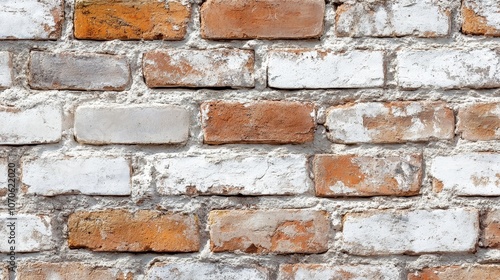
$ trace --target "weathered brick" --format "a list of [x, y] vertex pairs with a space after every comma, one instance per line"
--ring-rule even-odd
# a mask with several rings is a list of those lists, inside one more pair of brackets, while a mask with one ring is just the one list
[[382, 266], [358, 265], [335, 265], [313, 264], [286, 264], [280, 266], [279, 280], [295, 280], [326, 279], [359, 280], [366, 279], [389, 280], [401, 279], [402, 273], [396, 267]]
[[132, 280], [133, 277], [132, 273], [122, 272], [120, 269], [107, 267], [100, 265], [92, 265], [76, 262], [60, 262], [56, 263], [38, 262], [29, 263], [23, 262], [19, 266], [16, 272], [17, 276], [17, 279], [29, 280], [52, 279], [67, 279], [92, 280], [96, 279], [103, 280]]
[[23, 191], [32, 194], [38, 194], [48, 196], [52, 196], [60, 194], [72, 194], [101, 195], [129, 195], [131, 191], [130, 182], [130, 164], [128, 160], [123, 158], [67, 158], [63, 159], [53, 158], [42, 158], [31, 160], [23, 160], [22, 165], [22, 181], [24, 185]]
[[328, 239], [330, 223], [327, 213], [323, 211], [297, 210], [218, 210], [209, 212], [209, 217], [211, 248], [213, 252], [236, 251], [242, 251], [248, 253], [258, 253], [262, 254], [271, 252], [280, 254], [293, 253], [321, 253], [327, 251], [328, 247]]
[[201, 33], [203, 38], [214, 39], [282, 39], [317, 38], [321, 36], [323, 32], [323, 21], [325, 10], [325, 1], [321, 0], [208, 0], [201, 6]]
[[455, 252], [474, 252], [478, 236], [479, 223], [477, 210], [467, 209], [451, 209], [449, 210], [426, 210], [396, 211], [392, 210], [384, 211], [373, 211], [362, 213], [349, 213], [345, 215], [343, 226], [343, 239], [345, 249], [352, 254], [361, 255], [413, 254]]
[[380, 51], [351, 51], [343, 53], [336, 53], [332, 51], [306, 50], [286, 50], [281, 50], [271, 51], [269, 55], [268, 68], [268, 83], [270, 87], [289, 89], [316, 88], [356, 88], [379, 87], [383, 86], [385, 78], [384, 69], [384, 53]]
[[263, 101], [245, 104], [232, 102], [215, 101], [203, 103], [201, 106], [204, 137], [204, 142], [208, 144], [249, 143], [284, 144], [299, 144], [313, 141], [315, 128], [314, 105], [309, 103], [290, 102], [280, 101]]
[[75, 30], [75, 37], [79, 39], [106, 40], [120, 39], [125, 40], [137, 40], [141, 39], [148, 40], [160, 39], [167, 40], [181, 40], [185, 37], [190, 16], [190, 5], [176, 0], [166, 2], [155, 0], [125, 0], [117, 1], [95, 0], [77, 0], [75, 6], [74, 22]]
[[269, 156], [238, 156], [232, 153], [230, 157], [214, 156], [181, 157], [173, 158], [164, 158], [160, 159], [156, 157], [151, 158], [151, 162], [153, 162], [156, 176], [154, 180], [160, 194], [167, 195], [192, 194], [251, 195], [272, 195], [299, 194], [307, 192], [311, 189], [312, 184], [307, 172], [307, 161], [305, 155]]
[[492, 248], [496, 249], [500, 248], [500, 210], [491, 210], [486, 213], [484, 220], [482, 222], [483, 229], [482, 236], [482, 243], [483, 247]]
[[[2, 265], [1, 267], [0, 265], [0, 280], [9, 280], [9, 269], [6, 265]], [[6, 263], [8, 260], [8, 258], [6, 258]]]
[[264, 268], [248, 266], [236, 266], [213, 263], [191, 262], [175, 263], [155, 263], [149, 270], [146, 276], [145, 280], [154, 280], [158, 279], [167, 280], [184, 280], [201, 279], [214, 280], [218, 279], [231, 280], [269, 280], [268, 273]]
[[491, 88], [500, 87], [500, 57], [497, 51], [488, 49], [479, 49], [462, 50], [448, 49], [416, 50], [400, 51], [397, 55], [397, 66], [396, 73], [399, 86], [406, 89], [414, 89], [424, 87], [439, 87], [448, 89], [463, 88]]
[[472, 104], [460, 109], [458, 113], [458, 118], [457, 129], [463, 139], [475, 141], [482, 140], [500, 140], [500, 103], [483, 103], [481, 104]]
[[458, 195], [469, 196], [477, 195], [488, 196], [500, 196], [500, 154], [488, 153], [467, 153], [449, 156], [441, 156], [434, 158], [431, 162], [430, 175], [434, 178], [433, 182], [434, 190], [438, 192], [443, 191], [453, 192]]
[[495, 280], [500, 279], [500, 266], [496, 265], [464, 265], [458, 266], [439, 267], [429, 268], [425, 268], [419, 271], [408, 274], [408, 280]]
[[29, 83], [32, 88], [37, 89], [59, 89], [82, 90], [124, 90], [131, 82], [129, 65], [125, 57], [115, 55], [95, 54], [53, 53], [36, 51], [32, 51], [30, 59], [30, 67]]
[[327, 119], [325, 125], [329, 131], [327, 135], [331, 141], [341, 143], [397, 143], [427, 141], [439, 139], [452, 139], [454, 135], [454, 113], [442, 102], [400, 102], [374, 103], [353, 103], [329, 108], [327, 112]]
[[316, 155], [313, 162], [316, 195], [325, 197], [348, 196], [364, 196], [385, 195], [406, 196], [417, 195], [420, 189], [422, 174], [422, 159], [421, 155], [394, 156], [378, 157], [347, 155]]
[[40, 105], [33, 108], [25, 109], [6, 107], [0, 107], [0, 144], [15, 145], [51, 143], [55, 143], [60, 141], [62, 134], [62, 109], [57, 105]]
[[338, 7], [336, 11], [336, 29], [337, 35], [342, 36], [361, 37], [365, 36], [382, 37], [394, 37], [412, 35], [420, 37], [441, 37], [449, 34], [450, 26], [450, 10], [442, 8], [436, 4], [436, 1], [432, 0], [417, 1], [409, 5], [403, 0], [395, 0], [397, 1], [384, 2], [368, 5], [365, 3], [359, 2], [351, 4], [343, 4]]
[[8, 166], [8, 162], [7, 158], [0, 158], [0, 198], [5, 196], [7, 194], [8, 190]]
[[253, 87], [255, 83], [253, 74], [254, 70], [254, 55], [253, 51], [233, 49], [190, 50], [171, 49], [166, 51], [157, 51], [149, 52], [144, 55], [143, 66], [143, 70], [146, 83], [149, 87], [241, 87]]
[[56, 39], [60, 37], [64, 15], [63, 0], [21, 0], [3, 0], [0, 9], [0, 39]]
[[0, 51], [0, 89], [9, 88], [12, 84], [12, 67], [11, 56], [9, 52]]
[[68, 222], [68, 229], [69, 233], [68, 242], [70, 248], [84, 248], [97, 251], [143, 252], [147, 251], [162, 252], [194, 252], [199, 250], [200, 242], [198, 219], [195, 215], [170, 213], [163, 213], [158, 211], [142, 210], [131, 212], [124, 210], [107, 210], [92, 212], [77, 212], [70, 215]]
[[15, 223], [15, 253], [24, 252], [36, 252], [46, 250], [53, 248], [52, 240], [52, 231], [51, 220], [48, 216], [39, 214], [35, 215], [27, 214], [17, 214], [13, 216], [7, 214], [6, 211], [2, 211], [6, 214], [0, 214], [0, 240], [5, 241], [0, 243], [0, 252], [9, 252], [12, 245], [7, 242], [12, 235], [10, 226], [13, 221], [7, 219], [14, 217], [16, 218]]
[[462, 7], [462, 16], [463, 20], [462, 25], [462, 32], [466, 34], [477, 35], [500, 36], [500, 2], [487, 0], [464, 0]]
[[76, 140], [80, 143], [101, 145], [104, 144], [167, 144], [182, 143], [188, 140], [190, 115], [188, 111], [182, 107], [165, 105], [153, 106], [139, 105], [132, 106], [81, 106], [77, 108], [75, 115], [75, 132]]

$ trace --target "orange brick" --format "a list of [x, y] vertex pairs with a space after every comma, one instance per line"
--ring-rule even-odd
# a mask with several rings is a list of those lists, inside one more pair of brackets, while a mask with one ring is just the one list
[[473, 266], [451, 266], [447, 267], [427, 268], [417, 272], [411, 273], [408, 276], [408, 280], [496, 280], [500, 279], [500, 266], [496, 265], [477, 265]]
[[483, 226], [482, 238], [482, 242], [484, 247], [493, 248], [497, 249], [500, 248], [500, 210], [489, 211], [485, 216], [485, 218], [482, 222]]
[[462, 132], [462, 138], [473, 141], [484, 140], [500, 140], [500, 103], [487, 103], [485, 104], [476, 104], [468, 106], [459, 110], [458, 115], [458, 122], [457, 126], [458, 132]]
[[314, 109], [314, 105], [309, 103], [270, 101], [264, 101], [246, 104], [220, 101], [208, 102], [201, 105], [204, 139], [205, 143], [210, 144], [245, 143], [290, 144], [296, 144], [309, 142], [313, 141], [315, 128]]
[[89, 212], [78, 212], [70, 215], [68, 223], [69, 236], [68, 241], [70, 248], [86, 248], [96, 251], [118, 251], [141, 252], [145, 251], [166, 252], [193, 252], [199, 250], [200, 242], [198, 221], [196, 215], [174, 214], [167, 214], [156, 211], [142, 210], [132, 213], [125, 210], [105, 210], [107, 211]]
[[131, 272], [127, 273], [123, 272], [119, 269], [79, 263], [55, 263], [37, 262], [35, 263], [24, 263], [20, 264], [17, 270], [17, 279], [29, 280], [50, 279], [65, 279], [92, 280], [96, 279], [103, 280], [132, 280], [133, 276]]
[[214, 39], [248, 39], [252, 38], [267, 39], [282, 39], [315, 38], [320, 37], [323, 31], [323, 25], [325, 9], [325, 0], [208, 0], [202, 5], [201, 12], [201, 33], [203, 38]]
[[79, 39], [106, 40], [120, 39], [125, 40], [136, 40], [140, 39], [151, 40], [155, 39], [172, 40], [181, 40], [185, 37], [188, 23], [190, 16], [190, 6], [181, 3], [181, 1], [168, 1], [167, 5], [165, 1], [151, 0], [76, 0], [74, 21], [75, 31], [75, 37]]
[[497, 19], [500, 14], [500, 2], [496, 1], [480, 0], [464, 0], [462, 6], [462, 16], [463, 20], [462, 27], [462, 32], [466, 34], [475, 35], [500, 36], [500, 25]]

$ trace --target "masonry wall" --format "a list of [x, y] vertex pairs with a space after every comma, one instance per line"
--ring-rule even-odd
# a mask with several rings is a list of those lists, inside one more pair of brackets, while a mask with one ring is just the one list
[[[159, 1], [49, 0], [3, 0], [0, 5], [0, 251], [3, 259], [0, 279], [411, 279], [500, 279], [500, 70], [500, 3], [486, 0], [398, 0], [394, 1], [254, 0]], [[15, 269], [8, 269], [12, 258], [10, 218], [15, 218]], [[16, 188], [9, 187], [9, 178], [16, 179]]]

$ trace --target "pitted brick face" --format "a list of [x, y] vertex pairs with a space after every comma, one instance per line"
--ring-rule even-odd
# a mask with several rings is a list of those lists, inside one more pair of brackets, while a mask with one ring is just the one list
[[461, 11], [463, 20], [462, 26], [462, 30], [465, 34], [476, 35], [496, 36], [500, 36], [500, 4], [498, 1], [478, 0], [464, 0]]
[[25, 263], [21, 264], [17, 271], [17, 275], [18, 279], [34, 280], [43, 279], [73, 279], [90, 280], [94, 279], [111, 280], [132, 280], [134, 275], [130, 272], [123, 272], [116, 268], [112, 268], [76, 262], [54, 263], [38, 262], [33, 263]]
[[500, 103], [481, 103], [479, 104], [472, 104], [464, 107], [459, 110], [457, 118], [458, 118], [457, 129], [461, 134], [462, 138], [473, 141], [494, 140], [500, 140]]
[[443, 267], [427, 268], [408, 274], [408, 280], [494, 280], [499, 279], [500, 275], [500, 266], [496, 265], [469, 265], [465, 266], [453, 266]]

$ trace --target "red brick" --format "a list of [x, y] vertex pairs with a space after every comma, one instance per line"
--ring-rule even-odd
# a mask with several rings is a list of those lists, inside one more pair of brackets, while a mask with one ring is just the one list
[[484, 247], [499, 249], [500, 247], [500, 210], [494, 210], [488, 212], [485, 216], [484, 220], [482, 222], [483, 229], [482, 236], [482, 243]]
[[454, 266], [431, 268], [425, 268], [420, 271], [408, 274], [408, 280], [496, 280], [500, 279], [500, 266], [496, 265], [475, 265], [471, 266]]
[[500, 140], [500, 103], [485, 103], [483, 104], [473, 104], [459, 110], [457, 128], [458, 132], [461, 133], [463, 139], [474, 141], [483, 140]]

